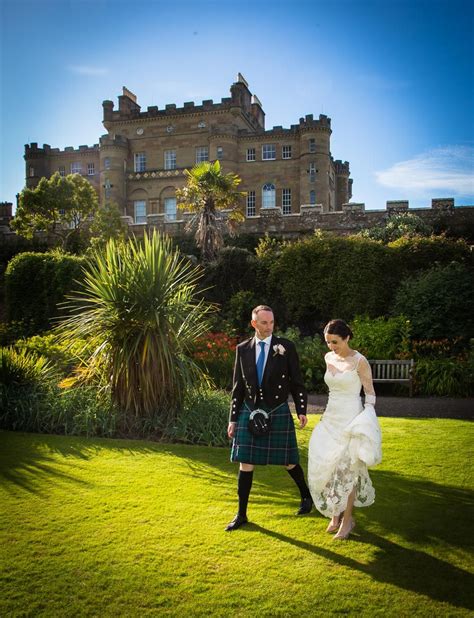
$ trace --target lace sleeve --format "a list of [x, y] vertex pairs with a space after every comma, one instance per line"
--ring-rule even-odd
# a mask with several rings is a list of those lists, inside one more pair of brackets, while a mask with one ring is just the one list
[[375, 405], [376, 397], [372, 379], [372, 373], [371, 368], [369, 363], [365, 357], [361, 355], [361, 356], [357, 365], [357, 372], [360, 378], [363, 388], [365, 396], [365, 403]]

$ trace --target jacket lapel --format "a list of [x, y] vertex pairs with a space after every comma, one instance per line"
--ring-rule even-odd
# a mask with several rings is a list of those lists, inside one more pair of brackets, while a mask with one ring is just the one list
[[242, 351], [242, 359], [245, 376], [247, 380], [252, 386], [257, 387], [257, 377], [255, 355], [255, 339], [253, 336], [248, 343]]
[[266, 363], [263, 376], [262, 383], [265, 383], [268, 378], [271, 374], [274, 363], [274, 354], [273, 347], [277, 342], [276, 338], [273, 335], [270, 342], [270, 346]]

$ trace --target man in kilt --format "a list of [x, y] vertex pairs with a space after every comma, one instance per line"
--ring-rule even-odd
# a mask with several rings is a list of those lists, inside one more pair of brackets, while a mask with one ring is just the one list
[[[301, 497], [301, 503], [297, 515], [310, 513], [313, 502], [300, 465], [294, 424], [288, 404], [288, 396], [292, 395], [301, 429], [306, 425], [307, 394], [300, 371], [298, 356], [294, 344], [289, 340], [273, 336], [274, 318], [272, 309], [264, 304], [253, 309], [251, 325], [255, 330], [255, 336], [239, 344], [236, 349], [231, 407], [227, 436], [232, 439], [231, 461], [240, 463], [238, 482], [239, 509], [237, 515], [226, 527], [227, 531], [235, 530], [247, 522], [247, 506], [252, 483], [254, 466], [269, 464], [284, 466], [298, 487]], [[257, 407], [271, 413], [271, 429], [266, 435], [255, 436], [248, 429], [249, 416]]]

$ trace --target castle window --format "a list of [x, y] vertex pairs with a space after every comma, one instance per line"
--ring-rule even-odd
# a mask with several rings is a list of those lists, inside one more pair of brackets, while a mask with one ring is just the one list
[[92, 176], [95, 175], [95, 164], [93, 163], [88, 163], [87, 168], [87, 174], [88, 176]]
[[247, 162], [251, 162], [256, 160], [256, 149], [254, 148], [248, 148], [247, 150], [247, 154], [246, 158]]
[[291, 159], [292, 157], [292, 146], [290, 145], [286, 145], [282, 146], [282, 158], [285, 159]]
[[216, 152], [216, 156], [217, 160], [222, 160], [223, 156], [223, 147], [218, 146]]
[[164, 153], [164, 166], [165, 170], [171, 170], [176, 169], [176, 151], [174, 150], [166, 150]]
[[309, 141], [309, 152], [311, 153], [315, 153], [316, 151], [316, 142], [315, 138], [310, 138]]
[[246, 203], [246, 215], [247, 217], [251, 217], [256, 215], [256, 196], [255, 191], [249, 191], [247, 192]]
[[134, 202], [134, 222], [137, 224], [146, 224], [147, 220], [146, 215], [146, 200], [139, 200]]
[[81, 174], [82, 172], [82, 167], [80, 162], [74, 162], [72, 163], [71, 164], [71, 174]]
[[104, 169], [106, 170], [110, 170], [110, 158], [108, 157], [107, 156], [104, 160]]
[[316, 204], [316, 194], [315, 190], [311, 190], [309, 193], [310, 204], [312, 205]]
[[196, 147], [196, 164], [203, 162], [210, 160], [209, 159], [208, 147], [206, 146]]
[[287, 189], [282, 189], [282, 213], [283, 215], [287, 215], [291, 214], [291, 189], [289, 188], [285, 188]]
[[262, 208], [275, 208], [275, 186], [272, 184], [267, 184], [263, 186], [262, 193]]
[[262, 147], [262, 160], [275, 160], [276, 158], [276, 148], [275, 144], [264, 144]]
[[134, 171], [137, 172], [142, 172], [146, 171], [146, 154], [141, 152], [142, 153], [135, 153], [134, 160], [134, 166], [135, 164]]
[[65, 175], [65, 166], [59, 166], [58, 171], [59, 171], [59, 175], [62, 177], [66, 176]]
[[164, 205], [165, 219], [169, 221], [173, 221], [176, 220], [177, 213], [176, 202], [176, 198], [165, 198], [164, 201]]
[[30, 177], [34, 177], [35, 176], [35, 172], [34, 168], [30, 166], [29, 169], [29, 175]]
[[316, 172], [315, 163], [313, 162], [312, 161], [309, 165], [309, 171], [308, 169], [309, 177], [309, 181], [311, 182], [315, 182], [316, 176]]

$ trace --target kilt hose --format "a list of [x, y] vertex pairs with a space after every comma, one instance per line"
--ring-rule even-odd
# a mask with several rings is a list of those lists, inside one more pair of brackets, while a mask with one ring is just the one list
[[[271, 422], [271, 429], [267, 435], [256, 437], [250, 433], [247, 426], [251, 410], [244, 404], [240, 411], [231, 450], [231, 461], [236, 462], [259, 465], [287, 465], [299, 463], [299, 455], [293, 418], [290, 411], [288, 403], [283, 403], [270, 414]], [[258, 406], [268, 412], [270, 408], [263, 406]]]

